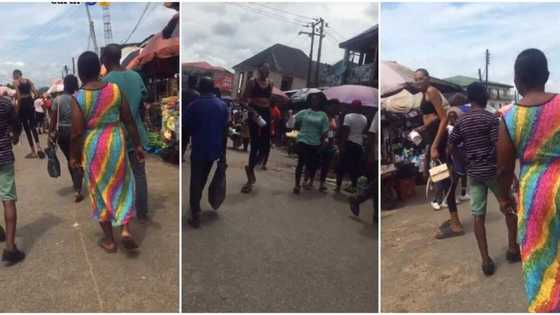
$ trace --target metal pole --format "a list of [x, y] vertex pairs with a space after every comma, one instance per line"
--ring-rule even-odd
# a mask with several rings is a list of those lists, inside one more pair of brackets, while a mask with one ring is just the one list
[[485, 67], [486, 67], [485, 74], [485, 84], [487, 90], [488, 88], [488, 68], [490, 60], [490, 56], [488, 48], [486, 51], [486, 58]]
[[319, 80], [320, 65], [321, 59], [322, 42], [324, 35], [324, 22], [323, 18], [320, 18], [319, 21], [320, 25], [319, 42], [318, 53], [316, 66], [315, 79], [315, 87], [317, 87], [320, 85]]
[[88, 18], [89, 22], [91, 39], [93, 44], [95, 53], [98, 54], [99, 54], [98, 46], [97, 44], [94, 26], [94, 23], [91, 17], [91, 16], [88, 4], [86, 3], [85, 5]]
[[75, 59], [76, 58], [72, 57], [72, 74], [75, 75]]

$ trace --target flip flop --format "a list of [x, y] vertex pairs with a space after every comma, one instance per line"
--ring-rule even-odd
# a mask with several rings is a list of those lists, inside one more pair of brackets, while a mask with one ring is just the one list
[[486, 276], [491, 276], [495, 273], [496, 267], [494, 262], [492, 261], [488, 262], [490, 263], [483, 263], [481, 266], [481, 268], [483, 272]]
[[122, 236], [121, 241], [121, 243], [125, 249], [129, 250], [134, 250], [138, 248], [138, 246], [136, 242], [131, 238], [133, 237], [126, 235], [128, 236]]
[[246, 184], [242, 187], [241, 192], [247, 194], [251, 192], [252, 190], [252, 184], [246, 183], [248, 184]]
[[97, 243], [99, 247], [105, 251], [107, 253], [112, 254], [117, 252], [117, 247], [115, 244], [114, 247], [112, 249], [107, 247], [104, 243], [104, 239], [99, 239]]
[[451, 225], [443, 225], [439, 227], [439, 232], [435, 237], [435, 238], [440, 240], [455, 237], [461, 236], [465, 234], [464, 230], [458, 231], [454, 231], [451, 229]]
[[37, 153], [37, 154], [40, 159], [44, 159], [45, 157], [45, 153], [41, 150], [40, 149]]
[[506, 260], [507, 258], [508, 262], [513, 263], [520, 262], [521, 260], [521, 256], [519, 252], [517, 253], [515, 253], [509, 250], [507, 250], [506, 255]]
[[16, 264], [24, 260], [26, 256], [24, 252], [20, 251], [17, 247], [10, 251], [4, 250], [2, 256], [2, 261], [7, 261], [6, 267], [7, 266], [11, 266]]
[[300, 187], [296, 186], [295, 188], [294, 186], [293, 193], [295, 194], [299, 194], [301, 189]]
[[30, 153], [26, 155], [25, 158], [28, 159], [33, 159], [38, 157], [37, 154], [33, 153]]

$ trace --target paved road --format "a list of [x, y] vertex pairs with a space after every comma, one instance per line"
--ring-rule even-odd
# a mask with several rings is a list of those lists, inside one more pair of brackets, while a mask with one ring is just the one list
[[121, 250], [117, 254], [109, 255], [99, 249], [96, 243], [102, 234], [97, 223], [90, 218], [89, 198], [79, 204], [74, 204], [70, 178], [65, 168], [61, 178], [53, 179], [47, 175], [46, 160], [30, 160], [22, 158], [29, 152], [26, 139], [22, 136], [22, 142], [16, 148], [16, 180], [18, 196], [18, 220], [17, 243], [28, 255], [25, 261], [12, 267], [0, 266], [0, 311], [8, 312], [178, 312], [179, 285], [178, 276], [179, 225], [178, 202], [178, 168], [165, 164], [156, 158], [149, 157], [147, 161], [149, 181], [149, 203], [153, 216], [153, 222], [143, 227], [133, 223], [132, 232], [136, 234], [141, 246], [138, 256], [128, 256]]
[[523, 282], [520, 263], [511, 264], [506, 261], [505, 254], [507, 247], [507, 232], [503, 216], [500, 212], [494, 197], [490, 197], [487, 230], [490, 253], [497, 265], [497, 272], [491, 277], [484, 276], [480, 268], [480, 257], [473, 230], [473, 221], [468, 203], [460, 204], [459, 212], [466, 230], [466, 236], [444, 240], [434, 240], [436, 227], [448, 217], [447, 209], [437, 212], [433, 211], [423, 198], [423, 187], [418, 189], [416, 198], [397, 210], [382, 213], [382, 250], [381, 273], [382, 311], [387, 312], [526, 312], [528, 307], [523, 288]]
[[[183, 231], [183, 311], [188, 312], [372, 312], [377, 310], [377, 228], [372, 225], [372, 207], [364, 206], [362, 215], [358, 219], [353, 218], [343, 198], [332, 193], [323, 194], [315, 190], [311, 192], [304, 191], [298, 196], [292, 194], [294, 160], [287, 158], [284, 153], [273, 150], [269, 163], [269, 171], [257, 171], [257, 185], [252, 195], [241, 194], [240, 190], [245, 180], [243, 168], [248, 154], [229, 150], [228, 193], [225, 203], [219, 211], [204, 211], [201, 230], [195, 230], [185, 227]], [[183, 163], [183, 205], [188, 204], [189, 163]], [[204, 201], [203, 209], [211, 208]]]

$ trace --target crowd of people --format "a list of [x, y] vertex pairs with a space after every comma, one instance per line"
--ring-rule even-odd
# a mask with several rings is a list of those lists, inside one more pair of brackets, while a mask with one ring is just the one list
[[442, 104], [442, 94], [431, 84], [428, 72], [424, 69], [416, 70], [415, 85], [424, 95], [421, 107], [424, 123], [418, 130], [428, 144], [427, 154], [431, 160], [446, 164], [450, 173], [448, 178], [437, 183], [434, 204], [442, 205], [445, 199], [451, 217], [440, 225], [435, 238], [441, 239], [465, 235], [464, 229], [458, 214], [456, 202], [456, 187], [467, 175], [471, 210], [474, 220], [474, 232], [482, 261], [481, 269], [486, 276], [495, 274], [496, 266], [489, 253], [485, 222], [488, 205], [488, 190], [493, 193], [504, 216], [507, 229], [507, 249], [504, 257], [511, 263], [521, 262], [530, 312], [560, 312], [558, 265], [560, 239], [557, 214], [560, 204], [558, 196], [560, 155], [558, 120], [560, 113], [560, 99], [557, 94], [545, 92], [545, 85], [549, 77], [548, 63], [545, 55], [537, 49], [527, 49], [519, 54], [514, 65], [514, 80], [516, 88], [522, 98], [494, 113], [487, 110], [488, 94], [485, 85], [479, 82], [472, 83], [466, 90], [468, 105], [452, 97], [451, 106], [447, 112]]
[[[213, 164], [219, 161], [225, 161], [228, 139], [231, 135], [234, 149], [242, 147], [244, 151], [249, 151], [248, 161], [244, 168], [247, 180], [241, 188], [241, 193], [250, 194], [257, 183], [255, 169], [259, 166], [266, 171], [273, 143], [280, 145], [287, 144], [286, 134], [293, 130], [297, 131], [294, 149], [297, 155], [293, 193], [298, 194], [313, 188], [316, 176], [319, 171], [319, 191], [327, 192], [326, 180], [336, 157], [336, 192], [340, 193], [342, 189], [354, 195], [349, 199], [351, 211], [358, 217], [361, 204], [369, 199], [374, 199], [374, 209], [376, 209], [377, 172], [376, 153], [377, 116], [368, 118], [362, 113], [363, 109], [360, 101], [355, 101], [343, 110], [329, 101], [323, 92], [317, 91], [307, 96], [306, 108], [294, 114], [290, 109], [285, 116], [273, 101], [273, 84], [269, 77], [269, 65], [265, 63], [258, 67], [257, 75], [248, 81], [243, 93], [239, 99], [240, 109], [231, 110], [221, 98], [210, 77], [195, 78], [191, 76], [187, 81], [187, 87], [183, 89], [183, 152], [186, 152], [186, 143], [191, 142], [190, 210], [191, 214], [188, 223], [195, 228], [200, 227], [200, 199]], [[362, 189], [358, 189], [358, 180], [363, 175], [367, 181]], [[350, 178], [350, 184], [343, 189], [343, 181], [348, 174]], [[375, 220], [377, 220], [377, 211], [373, 211]]]
[[[10, 95], [6, 89], [0, 97], [0, 194], [5, 210], [5, 231], [0, 225], [0, 240], [7, 243], [1, 259], [12, 265], [25, 259], [25, 253], [18, 248], [15, 242], [17, 216], [16, 207], [16, 188], [14, 168], [15, 158], [12, 145], [18, 144], [22, 128], [25, 132], [32, 152], [26, 158], [45, 158], [45, 153], [40, 144], [39, 133], [47, 131], [49, 148], [59, 147], [66, 158], [75, 194], [75, 202], [83, 201], [82, 182], [86, 180], [92, 209], [92, 216], [99, 224], [105, 236], [97, 244], [108, 253], [115, 253], [118, 249], [113, 233], [113, 228], [120, 228], [120, 243], [127, 250], [136, 250], [138, 246], [130, 230], [130, 222], [136, 217], [142, 224], [148, 220], [148, 195], [144, 149], [147, 142], [147, 133], [140, 114], [146, 93], [146, 88], [139, 74], [121, 67], [121, 46], [112, 43], [103, 48], [101, 58], [95, 53], [88, 51], [81, 54], [77, 62], [79, 79], [73, 75], [67, 75], [63, 81], [65, 90], [52, 98], [39, 94], [31, 80], [24, 78], [20, 69], [13, 72], [15, 95]], [[100, 77], [102, 63], [108, 72], [104, 77]]]

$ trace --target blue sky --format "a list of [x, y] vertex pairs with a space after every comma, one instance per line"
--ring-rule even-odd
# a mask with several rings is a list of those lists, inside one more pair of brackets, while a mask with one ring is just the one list
[[240, 62], [277, 43], [283, 44], [303, 50], [308, 55], [310, 42], [309, 36], [298, 35], [298, 31], [310, 31], [294, 21], [316, 17], [323, 17], [330, 26], [326, 30], [326, 36], [323, 42], [321, 61], [333, 64], [342, 59], [345, 51], [337, 47], [339, 43], [356, 35], [377, 24], [378, 18], [378, 3], [359, 3], [345, 2], [329, 3], [268, 3], [262, 2], [257, 4], [239, 3], [235, 4], [213, 3], [183, 3], [184, 12], [189, 12], [182, 17], [182, 55], [183, 61], [206, 61], [214, 65], [222, 66], [230, 69]]
[[381, 15], [381, 60], [393, 60], [411, 68], [426, 67], [433, 76], [443, 78], [458, 75], [477, 77], [478, 68], [484, 68], [484, 51], [490, 49], [491, 59], [489, 70], [489, 80], [513, 84], [513, 67], [516, 56], [523, 50], [529, 48], [542, 49], [548, 58], [551, 75], [547, 88], [552, 91], [560, 92], [560, 26], [560, 4], [502, 3], [404, 3], [400, 4], [382, 4]]
[[[48, 85], [54, 80], [60, 78], [62, 68], [66, 63], [71, 70], [71, 58], [76, 57], [88, 48], [89, 28], [87, 17], [84, 5], [59, 5], [48, 3], [30, 3], [22, 4], [0, 3], [0, 20], [2, 24], [0, 31], [0, 84], [4, 84], [10, 81], [12, 71], [17, 68], [22, 70], [25, 77], [29, 77], [38, 87]], [[146, 3], [112, 3], [110, 9], [112, 24], [113, 41], [119, 43], [127, 38], [146, 6]], [[176, 11], [164, 7], [162, 3], [152, 3], [138, 28], [129, 41], [134, 42], [141, 41], [148, 36], [161, 30]], [[101, 7], [95, 6], [91, 8], [98, 45], [104, 46], [102, 11]]]

